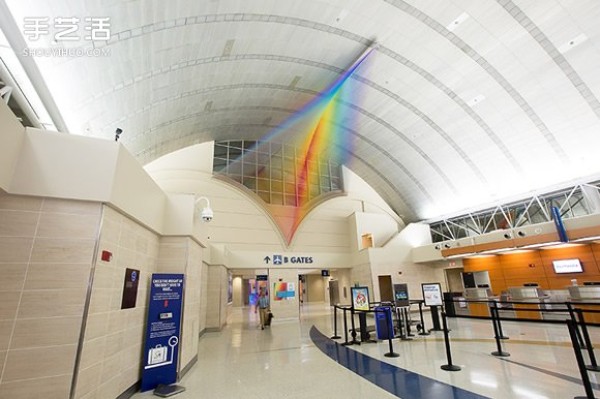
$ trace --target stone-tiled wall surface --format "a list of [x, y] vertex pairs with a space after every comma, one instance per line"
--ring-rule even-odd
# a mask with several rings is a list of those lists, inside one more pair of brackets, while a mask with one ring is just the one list
[[202, 249], [199, 244], [187, 237], [163, 237], [160, 241], [158, 264], [158, 273], [184, 273], [186, 277], [185, 284], [184, 303], [181, 336], [181, 348], [179, 366], [180, 371], [188, 365], [198, 353], [198, 338], [200, 330], [200, 311], [202, 259]]
[[207, 330], [215, 331], [219, 331], [226, 323], [228, 308], [227, 300], [228, 278], [228, 273], [226, 268], [222, 265], [208, 265], [208, 282], [206, 304], [207, 302], [206, 317], [206, 326]]
[[[100, 238], [99, 251], [107, 250], [114, 254], [110, 262], [101, 261], [99, 253], [95, 268], [93, 286], [76, 389], [76, 398], [115, 398], [139, 380], [141, 376], [142, 347], [145, 333], [144, 328], [147, 310], [151, 274], [156, 272], [159, 247], [159, 236], [127, 217], [109, 207], [104, 206]], [[126, 268], [136, 269], [140, 271], [136, 308], [121, 310], [122, 295]]]
[[87, 290], [101, 215], [101, 204], [97, 203], [10, 195], [0, 190], [0, 398], [67, 398], [70, 391]]

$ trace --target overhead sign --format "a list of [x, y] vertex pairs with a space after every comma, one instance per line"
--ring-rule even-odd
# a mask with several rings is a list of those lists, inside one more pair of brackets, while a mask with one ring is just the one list
[[153, 274], [152, 277], [149, 301], [143, 366], [141, 390], [145, 391], [156, 388], [160, 384], [168, 385], [176, 382], [180, 336], [180, 328], [182, 305], [182, 296], [184, 285], [184, 274]]
[[263, 258], [264, 263], [268, 264], [272, 260], [273, 265], [282, 265], [290, 263], [293, 264], [311, 264], [315, 262], [312, 256], [286, 256], [279, 254], [273, 254], [271, 259], [268, 255]]

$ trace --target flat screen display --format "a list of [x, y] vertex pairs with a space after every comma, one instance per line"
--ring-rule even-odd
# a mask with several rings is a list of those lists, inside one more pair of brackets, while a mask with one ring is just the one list
[[579, 259], [567, 259], [565, 260], [557, 260], [553, 261], [553, 266], [554, 270], [557, 274], [572, 273], [579, 273], [583, 272], [582, 264]]

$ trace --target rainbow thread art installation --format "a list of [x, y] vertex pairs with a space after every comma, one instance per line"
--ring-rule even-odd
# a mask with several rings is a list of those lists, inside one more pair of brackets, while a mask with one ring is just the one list
[[[279, 142], [293, 145], [296, 149], [296, 163], [295, 167], [296, 197], [295, 207], [282, 216], [280, 211], [273, 216], [289, 246], [301, 222], [311, 210], [314, 197], [309, 191], [312, 183], [311, 179], [319, 174], [317, 170], [320, 160], [333, 160], [339, 164], [346, 164], [353, 149], [353, 141], [347, 131], [348, 125], [352, 125], [355, 114], [349, 104], [355, 104], [359, 92], [357, 83], [350, 78], [375, 50], [371, 45], [360, 57], [327, 88], [269, 132], [258, 141], [257, 148], [268, 146], [270, 142]], [[270, 172], [267, 167], [257, 171], [257, 177], [268, 177]], [[228, 166], [230, 170], [236, 167], [240, 168], [244, 160], [243, 154], [235, 163]]]

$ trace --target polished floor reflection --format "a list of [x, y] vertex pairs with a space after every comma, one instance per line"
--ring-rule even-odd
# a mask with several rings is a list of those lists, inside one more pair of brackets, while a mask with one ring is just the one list
[[[334, 399], [395, 398], [516, 398], [539, 399], [568, 398], [586, 396], [565, 325], [503, 322], [504, 333], [511, 338], [503, 342], [504, 348], [512, 356], [503, 358], [494, 357], [490, 353], [496, 350], [491, 323], [483, 320], [449, 319], [453, 362], [463, 368], [459, 372], [442, 371], [439, 367], [447, 362], [442, 332], [435, 332], [428, 336], [416, 336], [410, 341], [393, 340], [394, 351], [401, 356], [394, 358], [384, 357], [389, 351], [388, 341], [344, 347], [329, 339], [332, 334], [332, 315], [329, 306], [318, 304], [302, 306], [300, 321], [275, 319], [272, 326], [263, 331], [258, 328], [258, 316], [246, 308], [234, 308], [227, 326], [219, 333], [207, 333], [200, 339], [198, 363], [182, 378], [180, 385], [186, 386], [186, 392], [176, 395], [178, 399], [195, 398], [330, 398]], [[592, 341], [600, 344], [600, 328], [590, 328]], [[596, 373], [588, 372], [597, 396], [600, 391]], [[134, 398], [152, 397], [152, 393], [136, 394]]]

